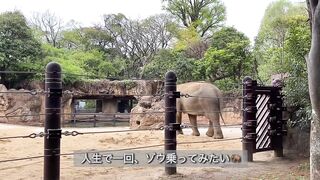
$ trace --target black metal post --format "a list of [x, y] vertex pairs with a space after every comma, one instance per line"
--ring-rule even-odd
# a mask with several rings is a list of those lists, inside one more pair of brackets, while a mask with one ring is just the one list
[[275, 105], [272, 111], [274, 111], [271, 113], [273, 113], [275, 121], [271, 122], [270, 125], [274, 133], [270, 134], [271, 136], [271, 144], [274, 150], [274, 156], [277, 157], [283, 157], [283, 134], [284, 136], [283, 127], [282, 113], [283, 107], [283, 102], [282, 98], [281, 93], [280, 94], [281, 88], [279, 87], [275, 87], [274, 91], [272, 93], [270, 100], [272, 99], [272, 103]]
[[54, 62], [50, 62], [52, 63], [47, 64], [46, 68], [45, 83], [45, 90], [47, 94], [45, 98], [45, 123], [44, 132], [48, 133], [44, 138], [44, 180], [60, 180], [60, 155], [59, 157], [60, 152], [61, 124], [61, 106], [62, 88], [61, 73], [61, 69], [60, 65]]
[[95, 114], [94, 117], [93, 126], [96, 127], [96, 123], [97, 119]]
[[[167, 72], [165, 76], [165, 128], [164, 136], [165, 142], [165, 154], [170, 153], [175, 153], [177, 144], [176, 139], [176, 130], [167, 128], [169, 127], [176, 123], [176, 86], [177, 78], [174, 72]], [[169, 165], [165, 163], [165, 173], [168, 175], [176, 174], [177, 170], [176, 169], [176, 164], [171, 164]]]
[[250, 162], [254, 161], [253, 160], [253, 154], [256, 150], [256, 130], [257, 124], [256, 115], [257, 111], [256, 104], [256, 100], [257, 96], [255, 92], [255, 89], [257, 85], [257, 82], [253, 80], [249, 77], [245, 77], [243, 81], [243, 113], [242, 134], [242, 144], [243, 150], [247, 152], [247, 160]]
[[76, 114], [75, 113], [77, 112], [73, 113], [72, 118], [73, 127], [76, 127]]
[[112, 117], [113, 119], [112, 118], [113, 123], [113, 126], [116, 126], [116, 115], [114, 113]]

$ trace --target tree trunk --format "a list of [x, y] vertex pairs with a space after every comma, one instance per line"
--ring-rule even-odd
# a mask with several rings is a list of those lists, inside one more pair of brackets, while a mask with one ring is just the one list
[[307, 0], [309, 11], [311, 24], [312, 38], [311, 47], [307, 61], [308, 69], [308, 74], [309, 90], [312, 107], [312, 117], [311, 128], [310, 149], [310, 180], [320, 180], [320, 124], [319, 120], [320, 114], [320, 4], [318, 4], [318, 0]]
[[313, 180], [319, 180], [320, 178], [320, 128], [319, 117], [315, 114], [317, 113], [313, 113], [312, 115], [311, 132], [310, 137], [311, 135], [310, 142], [310, 179]]

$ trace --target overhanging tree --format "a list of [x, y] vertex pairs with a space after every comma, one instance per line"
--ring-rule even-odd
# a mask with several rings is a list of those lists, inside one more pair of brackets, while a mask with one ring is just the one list
[[63, 28], [62, 23], [62, 19], [58, 17], [53, 13], [47, 10], [46, 12], [42, 13], [34, 13], [33, 17], [30, 21], [31, 25], [38, 30], [42, 32], [44, 37], [45, 37], [46, 42], [51, 44], [52, 46], [57, 47], [59, 46], [58, 43], [61, 37], [61, 32]]
[[[26, 18], [18, 11], [13, 12], [7, 12], [0, 14], [0, 70], [3, 71], [13, 70], [17, 71], [26, 70], [36, 70], [34, 64], [39, 64], [42, 56], [41, 44], [33, 37], [31, 29], [27, 25]], [[26, 78], [26, 77], [20, 78], [14, 75], [6, 76], [6, 74], [1, 74], [1, 83], [7, 86], [13, 86]], [[34, 63], [37, 61], [39, 63]]]
[[204, 77], [212, 82], [228, 78], [231, 78], [233, 82], [239, 82], [244, 73], [248, 73], [252, 66], [250, 55], [250, 40], [242, 33], [231, 27], [226, 27], [215, 33], [212, 39], [212, 44], [205, 54], [203, 59], [197, 61], [198, 69], [195, 73], [195, 75], [200, 77], [200, 79]]
[[305, 7], [300, 5], [294, 4], [287, 0], [278, 0], [271, 3], [270, 4], [265, 11], [263, 19], [262, 19], [258, 35], [255, 40], [254, 51], [255, 58], [259, 65], [258, 70], [260, 78], [265, 82], [269, 81], [272, 74], [288, 73], [286, 69], [284, 69], [286, 61], [288, 58], [288, 54], [286, 51], [286, 41], [288, 37], [288, 32], [290, 28], [291, 24], [292, 18], [299, 16], [307, 16], [305, 11]]
[[165, 9], [180, 20], [185, 27], [189, 27], [191, 26], [197, 29], [198, 32], [201, 37], [209, 37], [213, 34], [213, 30], [216, 30], [216, 28], [221, 26], [224, 21], [226, 17], [226, 12], [225, 7], [220, 0], [163, 0]]

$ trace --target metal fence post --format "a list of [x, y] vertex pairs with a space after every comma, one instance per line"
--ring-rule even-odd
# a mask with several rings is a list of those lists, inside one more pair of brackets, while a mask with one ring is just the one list
[[93, 127], [96, 127], [97, 120], [96, 115], [96, 113], [94, 116]]
[[116, 120], [117, 122], [116, 115], [114, 113], [112, 117], [113, 119], [112, 118], [113, 124], [113, 126], [116, 126]]
[[257, 85], [256, 81], [253, 80], [249, 77], [245, 77], [243, 81], [243, 113], [242, 134], [242, 144], [243, 150], [247, 151], [247, 160], [250, 162], [254, 161], [253, 160], [253, 154], [256, 150], [256, 129], [257, 125], [256, 114], [257, 113], [256, 102], [257, 97], [255, 91]]
[[73, 113], [72, 117], [72, 121], [73, 127], [76, 127], [76, 114], [75, 113], [77, 112]]
[[283, 136], [285, 133], [283, 130], [283, 122], [282, 118], [283, 102], [282, 97], [280, 92], [281, 90], [281, 88], [279, 87], [275, 87], [272, 93], [270, 100], [272, 100], [272, 104], [274, 104], [273, 108], [270, 111], [274, 117], [274, 121], [271, 121], [270, 124], [271, 128], [269, 132], [269, 134], [271, 138], [271, 144], [274, 150], [274, 156], [277, 157], [283, 157]]
[[59, 157], [60, 152], [61, 124], [61, 106], [62, 88], [61, 73], [61, 69], [60, 65], [54, 62], [49, 62], [46, 67], [45, 84], [45, 91], [48, 93], [45, 97], [45, 121], [44, 132], [46, 132], [46, 136], [44, 138], [44, 180], [60, 180], [60, 155]]
[[[165, 76], [165, 128], [164, 136], [165, 142], [165, 152], [166, 156], [169, 153], [174, 153], [175, 156], [176, 154], [176, 148], [177, 144], [176, 139], [176, 131], [177, 127], [176, 120], [176, 98], [181, 95], [178, 95], [180, 94], [176, 92], [176, 86], [177, 78], [174, 72], [167, 72]], [[176, 169], [176, 164], [169, 164], [165, 163], [165, 173], [168, 175], [176, 174], [177, 170]], [[180, 123], [179, 126], [180, 128]]]

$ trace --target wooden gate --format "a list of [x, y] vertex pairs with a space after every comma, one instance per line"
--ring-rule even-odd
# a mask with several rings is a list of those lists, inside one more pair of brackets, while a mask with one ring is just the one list
[[256, 150], [259, 151], [268, 150], [272, 150], [271, 146], [271, 142], [270, 137], [268, 134], [268, 129], [270, 129], [270, 125], [268, 121], [270, 113], [270, 111], [268, 107], [270, 96], [263, 94], [261, 94], [257, 96], [256, 104], [257, 110], [256, 118], [257, 120], [257, 126], [256, 130], [257, 134], [256, 145]]
[[274, 150], [276, 157], [282, 157], [283, 155], [282, 137], [286, 134], [285, 127], [285, 122], [282, 118], [282, 113], [285, 109], [283, 106], [283, 95], [281, 95], [282, 87], [266, 86], [259, 86], [256, 81], [248, 77], [243, 80], [243, 122], [242, 129], [243, 141], [242, 139], [243, 146], [243, 150], [246, 150], [248, 154], [248, 161], [253, 161], [253, 153], [271, 150]]

